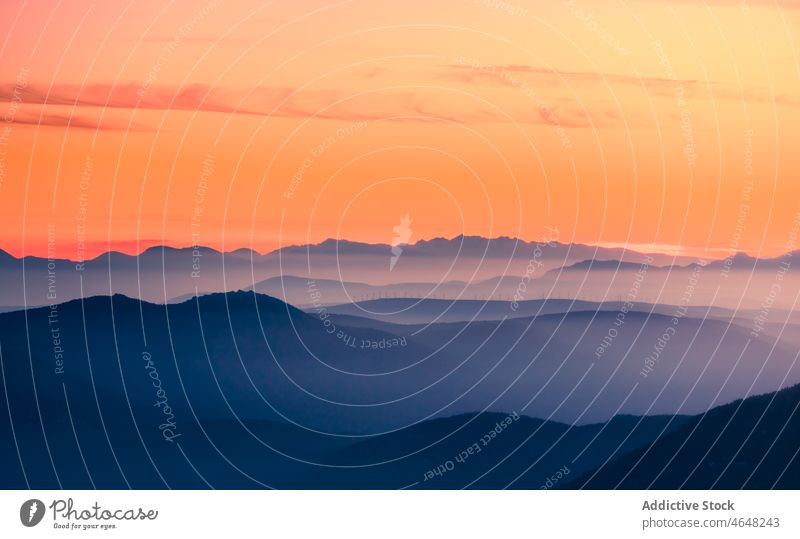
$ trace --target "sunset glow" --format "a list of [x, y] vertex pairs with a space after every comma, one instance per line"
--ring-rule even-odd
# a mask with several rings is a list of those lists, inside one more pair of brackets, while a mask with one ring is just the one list
[[772, 256], [788, 251], [793, 224], [800, 207], [800, 154], [796, 149], [800, 119], [800, 65], [796, 56], [800, 6], [794, 1], [684, 1], [422, 2], [360, 1], [248, 2], [202, 1], [70, 2], [5, 0], [0, 6], [3, 124], [0, 133], [0, 210], [7, 224], [0, 234], [0, 248], [16, 255], [46, 255], [50, 230], [59, 257], [77, 259], [112, 250], [134, 253], [153, 245], [189, 246], [199, 244], [227, 251], [248, 246], [262, 253], [284, 245], [319, 242], [329, 237], [388, 244], [401, 215], [413, 217], [412, 241], [463, 234], [536, 239], [549, 226], [560, 229], [562, 242], [626, 246], [659, 245], [662, 251], [718, 258], [737, 250]]

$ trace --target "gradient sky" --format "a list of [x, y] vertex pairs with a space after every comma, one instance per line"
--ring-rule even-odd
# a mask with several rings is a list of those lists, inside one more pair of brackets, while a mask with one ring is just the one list
[[412, 240], [462, 234], [538, 239], [548, 227], [559, 228], [559, 240], [724, 257], [732, 248], [766, 256], [787, 251], [800, 205], [800, 64], [798, 56], [799, 1], [580, 0], [570, 1], [485, 0], [439, 1], [111, 1], [3, 0], [0, 7], [0, 208], [6, 226], [0, 229], [0, 248], [17, 255], [47, 254], [49, 231], [58, 257], [76, 259], [113, 249], [132, 253], [158, 243], [184, 247], [197, 243], [227, 251], [246, 246], [262, 252], [284, 245], [319, 241], [331, 237], [390, 244], [401, 215], [411, 215]]

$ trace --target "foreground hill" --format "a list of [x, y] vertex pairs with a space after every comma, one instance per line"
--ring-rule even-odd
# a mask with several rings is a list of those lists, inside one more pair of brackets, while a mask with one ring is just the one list
[[[156, 305], [120, 296], [89, 298], [46, 308], [0, 314], [0, 379], [5, 397], [0, 402], [0, 455], [3, 487], [146, 488], [260, 488], [268, 486], [287, 488], [511, 487], [538, 488], [565, 466], [571, 480], [598, 469], [597, 478], [645, 446], [664, 447], [663, 454], [682, 454], [668, 440], [689, 428], [684, 415], [698, 413], [769, 386], [778, 387], [795, 376], [793, 353], [765, 339], [745, 346], [741, 329], [715, 320], [681, 319], [680, 327], [687, 337], [673, 340], [648, 378], [640, 381], [641, 357], [670, 322], [669, 317], [631, 313], [615, 344], [600, 361], [592, 360], [593, 343], [601, 341], [614, 319], [614, 313], [568, 313], [513, 320], [398, 327], [368, 320], [348, 325], [317, 312], [305, 313], [271, 297], [242, 292], [208, 295], [176, 305]], [[771, 454], [769, 466], [779, 466], [797, 446], [796, 428], [781, 436], [771, 429], [755, 432], [759, 442], [777, 440], [779, 451], [734, 440], [723, 446], [742, 445], [750, 453]], [[749, 425], [781, 425], [775, 410], [790, 410], [797, 391], [787, 393], [785, 408], [767, 407], [764, 422], [736, 415], [735, 436], [747, 431]], [[427, 477], [427, 473], [454, 460], [487, 436], [492, 441], [444, 474]], [[702, 457], [703, 447], [687, 455], [670, 477], [678, 477]], [[705, 420], [695, 432], [714, 432]], [[745, 459], [739, 468], [761, 465]]]
[[613, 488], [634, 489], [772, 489], [798, 489], [800, 483], [800, 385], [777, 392], [753, 397], [715, 408], [706, 414], [692, 417], [679, 428], [647, 445], [601, 466], [570, 483], [568, 488], [609, 489]]

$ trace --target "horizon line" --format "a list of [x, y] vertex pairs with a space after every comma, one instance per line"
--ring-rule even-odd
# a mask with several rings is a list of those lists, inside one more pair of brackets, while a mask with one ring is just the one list
[[[455, 241], [461, 238], [473, 238], [490, 241], [508, 240], [526, 244], [543, 244], [550, 243], [566, 246], [578, 246], [599, 249], [627, 251], [643, 255], [653, 255], [670, 256], [675, 259], [692, 258], [708, 261], [720, 261], [743, 255], [752, 258], [763, 260], [774, 259], [789, 255], [798, 251], [786, 251], [775, 256], [764, 256], [752, 255], [745, 251], [734, 251], [722, 248], [696, 247], [667, 244], [652, 244], [609, 242], [588, 243], [582, 242], [564, 242], [556, 240], [549, 242], [541, 240], [526, 240], [521, 238], [501, 235], [494, 237], [460, 234], [450, 238], [439, 236], [419, 239], [414, 242], [401, 245], [412, 247], [439, 240], [448, 241]], [[42, 256], [34, 254], [24, 255], [16, 255], [0, 246], [0, 252], [18, 260], [29, 258], [64, 260], [75, 263], [91, 262], [107, 255], [115, 254], [133, 257], [141, 256], [148, 251], [156, 249], [187, 250], [200, 250], [211, 251], [224, 255], [229, 255], [241, 251], [249, 251], [261, 257], [276, 253], [282, 250], [321, 246], [331, 242], [340, 242], [375, 247], [393, 247], [388, 243], [371, 243], [362, 241], [330, 237], [316, 243], [292, 244], [261, 252], [250, 247], [240, 247], [227, 251], [203, 245], [152, 244], [137, 251], [128, 251], [112, 248], [89, 258], [82, 259]], [[130, 245], [136, 241], [124, 240], [116, 243]], [[144, 240], [142, 244], [147, 245], [150, 241]], [[719, 255], [728, 253], [725, 257]], [[702, 256], [696, 255], [702, 252]]]

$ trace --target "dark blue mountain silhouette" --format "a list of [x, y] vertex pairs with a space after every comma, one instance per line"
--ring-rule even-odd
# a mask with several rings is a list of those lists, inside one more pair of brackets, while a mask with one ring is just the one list
[[[465, 373], [425, 391], [427, 382], [449, 372], [488, 332], [506, 340], [530, 321], [499, 329], [496, 322], [483, 322], [444, 354], [430, 353], [461, 326], [445, 323], [418, 337], [393, 333], [397, 327], [337, 323], [336, 331], [373, 344], [406, 337], [406, 345], [379, 350], [351, 346], [335, 335], [319, 313], [304, 313], [274, 298], [243, 292], [208, 295], [176, 305], [155, 305], [121, 296], [95, 297], [44, 308], [0, 314], [0, 377], [6, 398], [0, 401], [0, 487], [5, 488], [385, 488], [503, 488], [539, 488], [562, 467], [568, 467], [570, 480], [600, 468], [612, 470], [649, 445], [660, 448], [700, 420], [681, 416], [617, 417], [605, 423], [574, 426], [525, 416], [514, 404], [479, 413], [484, 394], [498, 394], [497, 379], [487, 376], [487, 386], [465, 391], [463, 384], [486, 375], [496, 362], [492, 343]], [[784, 407], [767, 407], [761, 424], [751, 414], [735, 425], [738, 438], [729, 441], [727, 448], [755, 427], [754, 438], [777, 441], [781, 450], [769, 453], [773, 467], [787, 462], [798, 443], [795, 426], [783, 435], [762, 426], [781, 424], [799, 394], [796, 388], [778, 394]], [[462, 463], [455, 458], [517, 412], [519, 417]], [[703, 456], [702, 448], [677, 460], [672, 476], [686, 475]], [[530, 338], [534, 344], [539, 333], [552, 334], [558, 315], [550, 315]], [[593, 324], [587, 312], [565, 315], [570, 324]], [[458, 465], [428, 480], [429, 472], [454, 460]], [[778, 486], [797, 485], [797, 475], [789, 472]], [[719, 417], [737, 403], [713, 410], [707, 418]], [[766, 448], [743, 445], [745, 456]], [[420, 395], [408, 399], [409, 389], [416, 387]]]
[[642, 447], [597, 468], [566, 484], [567, 488], [610, 489], [614, 488], [631, 489], [798, 489], [800, 483], [800, 384], [777, 392], [748, 398], [715, 408], [706, 414], [692, 417], [679, 428], [646, 444]]

